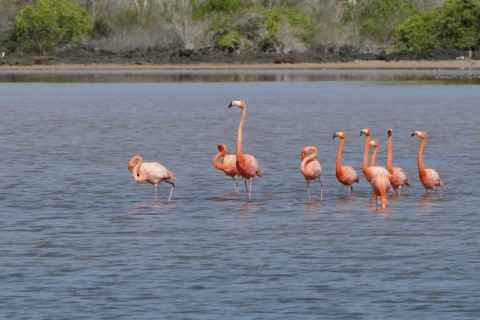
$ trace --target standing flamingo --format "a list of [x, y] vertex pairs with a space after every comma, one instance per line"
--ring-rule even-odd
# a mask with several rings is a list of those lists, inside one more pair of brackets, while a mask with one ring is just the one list
[[173, 173], [169, 171], [163, 166], [157, 162], [143, 162], [143, 158], [139, 155], [134, 155], [130, 160], [128, 165], [128, 169], [132, 172], [133, 179], [138, 183], [143, 182], [147, 182], [154, 185], [155, 191], [154, 198], [157, 203], [157, 187], [161, 182], [165, 182], [171, 184], [172, 186], [168, 200], [170, 202], [175, 185], [174, 183], [167, 180], [172, 179], [176, 179]]
[[342, 166], [341, 162], [343, 149], [346, 137], [346, 134], [343, 132], [337, 132], [333, 135], [333, 139], [337, 137], [341, 139], [338, 149], [336, 161], [336, 176], [338, 181], [349, 188], [349, 195], [353, 188], [352, 183], [359, 183], [359, 179], [356, 171], [353, 167], [349, 166]]
[[[423, 131], [414, 131], [410, 136], [417, 136], [421, 139], [421, 143], [418, 150], [418, 163], [419, 177], [427, 193], [428, 189], [439, 188], [445, 187], [444, 183], [441, 180], [438, 173], [433, 169], [425, 169], [423, 161], [423, 150], [425, 145], [426, 139], [426, 133]], [[440, 192], [442, 190], [438, 189]]]
[[[313, 180], [320, 180], [321, 197], [321, 201], [323, 201], [323, 184], [320, 178], [322, 172], [321, 165], [319, 161], [315, 159], [318, 155], [318, 151], [316, 147], [312, 146], [308, 146], [303, 148], [301, 152], [301, 158], [300, 156], [301, 163], [300, 170], [304, 177], [307, 182], [307, 186], [308, 198], [310, 201], [310, 193], [309, 182]], [[311, 150], [312, 152], [309, 156], [308, 154]]]
[[[216, 169], [223, 171], [226, 175], [231, 177], [234, 181], [235, 185], [234, 189], [236, 194], [238, 193], [238, 183], [236, 178], [239, 174], [238, 170], [236, 166], [236, 155], [232, 154], [227, 154], [227, 148], [225, 144], [219, 144], [217, 147], [220, 152], [213, 158], [213, 163]], [[222, 157], [224, 161], [220, 162], [220, 160]]]
[[378, 207], [378, 196], [382, 197], [381, 198], [381, 208], [384, 209], [386, 208], [386, 196], [387, 190], [389, 190], [391, 185], [389, 177], [385, 174], [379, 173], [374, 176], [371, 181], [371, 185], [372, 189], [376, 196], [376, 207]]
[[377, 140], [373, 140], [371, 141], [370, 141], [369, 145], [374, 148], [374, 149], [373, 153], [371, 157], [370, 166], [375, 166], [377, 151], [378, 153], [378, 142]]
[[391, 175], [386, 168], [379, 166], [368, 166], [368, 160], [370, 141], [370, 130], [368, 128], [361, 130], [360, 135], [361, 136], [362, 134], [366, 136], [366, 140], [365, 144], [363, 162], [362, 166], [362, 170], [367, 181], [370, 182], [375, 175], [380, 174], [384, 174], [388, 176], [390, 180]]
[[[392, 129], [389, 129], [388, 132], [387, 158], [387, 169], [391, 174], [391, 178], [390, 182], [396, 194], [400, 195], [401, 189], [405, 185], [410, 187], [410, 183], [408, 179], [404, 170], [398, 167], [393, 167], [392, 162]], [[397, 192], [398, 189], [398, 194]]]
[[[247, 106], [244, 100], [234, 100], [229, 104], [228, 108], [233, 106], [242, 109], [242, 114], [238, 129], [236, 151], [236, 166], [240, 175], [241, 175], [244, 181], [247, 191], [249, 200], [251, 200], [252, 186], [253, 177], [257, 176], [261, 177], [263, 175], [259, 168], [258, 163], [254, 156], [247, 154], [242, 154], [242, 136]], [[250, 179], [250, 188], [247, 187], [246, 179]]]

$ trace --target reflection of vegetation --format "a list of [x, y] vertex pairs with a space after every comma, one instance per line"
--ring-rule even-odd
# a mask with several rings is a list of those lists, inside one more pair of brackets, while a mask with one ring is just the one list
[[325, 51], [338, 52], [343, 48], [356, 48], [367, 51], [389, 48], [396, 46], [413, 50], [436, 49], [478, 49], [480, 45], [480, 0], [370, 0], [354, 1], [322, 0], [192, 0], [119, 0], [113, 1], [91, 0], [0, 0], [0, 44], [9, 50], [28, 51], [51, 51], [66, 44], [82, 42], [99, 48], [119, 52], [127, 52], [131, 50], [212, 48], [234, 52], [298, 52], [313, 48]]
[[467, 84], [476, 85], [480, 85], [480, 78], [471, 77], [466, 75], [461, 75], [441, 76], [434, 74], [429, 75], [421, 74], [396, 74], [374, 73], [335, 73], [313, 72], [301, 73], [285, 71], [265, 71], [261, 73], [240, 73], [231, 71], [233, 73], [191, 73], [187, 72], [178, 74], [158, 73], [124, 73], [120, 74], [110, 73], [105, 73], [99, 74], [94, 72], [90, 73], [67, 74], [67, 73], [48, 74], [40, 73], [30, 74], [16, 73], [0, 74], [0, 83], [5, 82], [37, 82], [60, 83], [101, 83], [106, 82], [110, 83], [161, 82], [196, 82], [201, 83], [216, 82], [239, 82], [280, 81], [391, 81], [397, 81], [404, 84], [434, 84], [463, 85]]

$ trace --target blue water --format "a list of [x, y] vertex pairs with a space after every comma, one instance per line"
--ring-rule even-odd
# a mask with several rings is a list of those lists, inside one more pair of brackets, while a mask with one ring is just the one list
[[[478, 85], [450, 84], [439, 81], [313, 81], [255, 82], [101, 83], [0, 83], [1, 194], [0, 271], [0, 319], [478, 319], [480, 315], [480, 225], [479, 200], [480, 91]], [[388, 127], [393, 129], [393, 164], [406, 170], [413, 187], [403, 189], [401, 197], [387, 199], [387, 211], [376, 210], [375, 199], [360, 169], [365, 136], [359, 136], [360, 130], [369, 127], [380, 145], [376, 163], [385, 165]], [[225, 143], [234, 153], [240, 110], [226, 107], [234, 99], [245, 99], [248, 105], [244, 137], [244, 152], [255, 155], [265, 176], [253, 181], [253, 198], [250, 202], [241, 183], [239, 196], [233, 195], [233, 181], [212, 166], [217, 144]], [[165, 203], [171, 186], [159, 185], [159, 204], [153, 202], [153, 186], [134, 182], [126, 166], [132, 155], [141, 154], [145, 161], [159, 161], [177, 176], [172, 203]], [[312, 201], [308, 201], [305, 181], [299, 170], [301, 147], [316, 145], [323, 170], [324, 202], [320, 202], [318, 184], [312, 183]], [[410, 136], [414, 130], [425, 130], [428, 136], [424, 155], [426, 167], [436, 168], [446, 186], [442, 195], [434, 191], [425, 192], [418, 179], [416, 157], [420, 139]], [[348, 133], [342, 163], [356, 168], [361, 180], [351, 193], [335, 179], [335, 159], [339, 140], [331, 137], [336, 130]]]

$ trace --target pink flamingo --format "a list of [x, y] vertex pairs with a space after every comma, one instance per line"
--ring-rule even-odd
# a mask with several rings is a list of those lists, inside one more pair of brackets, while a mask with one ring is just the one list
[[373, 153], [371, 157], [370, 166], [375, 166], [377, 151], [378, 153], [378, 142], [377, 140], [373, 140], [371, 141], [370, 141], [369, 145], [374, 148], [374, 149]]
[[[317, 179], [320, 181], [321, 195], [321, 201], [323, 201], [323, 184], [320, 178], [322, 172], [321, 165], [319, 161], [315, 159], [318, 155], [318, 151], [316, 147], [312, 146], [308, 146], [303, 148], [301, 152], [301, 158], [300, 156], [301, 163], [300, 170], [304, 177], [307, 182], [307, 186], [308, 198], [310, 201], [310, 193], [309, 182]], [[312, 152], [309, 156], [308, 154], [311, 150]]]
[[[247, 191], [249, 200], [251, 199], [252, 185], [252, 181], [255, 176], [261, 177], [263, 175], [259, 168], [258, 163], [254, 156], [247, 154], [242, 154], [242, 136], [247, 106], [244, 100], [234, 100], [229, 104], [228, 108], [233, 106], [242, 109], [242, 114], [238, 129], [236, 151], [236, 166], [240, 175], [241, 175], [244, 181]], [[250, 188], [247, 188], [246, 178], [250, 180]]]
[[372, 178], [371, 183], [371, 187], [376, 196], [376, 207], [378, 207], [378, 196], [382, 197], [381, 198], [381, 208], [384, 209], [386, 208], [386, 196], [387, 190], [389, 190], [391, 185], [389, 177], [387, 175], [380, 173], [381, 174], [377, 174]]
[[[423, 152], [426, 140], [426, 133], [423, 131], [414, 131], [410, 136], [417, 136], [421, 139], [421, 143], [418, 150], [418, 162], [419, 178], [427, 193], [428, 189], [441, 188], [445, 187], [444, 183], [442, 182], [438, 173], [434, 169], [424, 168], [423, 157]], [[438, 189], [440, 192], [442, 190]]]
[[[388, 132], [387, 158], [387, 169], [391, 174], [391, 178], [390, 182], [396, 194], [400, 195], [401, 190], [402, 186], [406, 185], [407, 187], [411, 185], [408, 179], [404, 170], [398, 167], [393, 167], [392, 162], [392, 129], [389, 129]], [[398, 188], [398, 193], [396, 192]]]
[[174, 183], [167, 180], [172, 179], [176, 179], [173, 173], [169, 171], [163, 166], [157, 162], [143, 162], [143, 158], [139, 155], [134, 155], [130, 160], [128, 165], [128, 169], [132, 172], [132, 176], [134, 180], [138, 183], [147, 182], [154, 185], [155, 192], [154, 195], [155, 202], [157, 202], [157, 187], [161, 182], [165, 182], [171, 184], [172, 186], [168, 200], [170, 202], [175, 185]]
[[[220, 152], [214, 157], [213, 162], [216, 169], [223, 171], [226, 175], [231, 177], [234, 181], [235, 185], [235, 193], [238, 193], [238, 183], [236, 178], [239, 174], [238, 170], [236, 166], [236, 155], [232, 154], [227, 154], [227, 148], [225, 144], [219, 144], [217, 147]], [[224, 161], [220, 162], [220, 160], [222, 157]]]
[[380, 174], [384, 174], [388, 176], [390, 178], [391, 174], [390, 173], [386, 168], [379, 166], [368, 166], [368, 160], [370, 141], [370, 131], [368, 128], [361, 130], [360, 135], [361, 136], [362, 134], [366, 136], [366, 140], [365, 144], [363, 162], [362, 166], [362, 170], [367, 181], [370, 182], [375, 175]]
[[345, 143], [346, 135], [344, 132], [337, 132], [333, 135], [333, 139], [337, 137], [341, 139], [341, 141], [338, 148], [336, 162], [336, 176], [338, 181], [349, 188], [349, 195], [353, 188], [352, 183], [359, 183], [359, 179], [356, 171], [353, 167], [349, 166], [342, 166], [342, 162], [341, 162], [344, 144]]

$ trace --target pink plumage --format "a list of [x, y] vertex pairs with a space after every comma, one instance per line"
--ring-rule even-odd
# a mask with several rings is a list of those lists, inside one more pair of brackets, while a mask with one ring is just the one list
[[[215, 168], [224, 172], [228, 176], [232, 177], [234, 181], [235, 185], [235, 193], [238, 193], [238, 183], [236, 178], [239, 174], [236, 164], [236, 155], [232, 154], [227, 154], [227, 148], [225, 144], [220, 144], [216, 147], [220, 152], [214, 157], [213, 161]], [[221, 163], [220, 159], [223, 159]]]
[[[323, 201], [323, 184], [320, 178], [322, 171], [320, 162], [316, 158], [318, 154], [317, 148], [313, 146], [303, 147], [300, 158], [301, 162], [300, 169], [307, 183], [307, 188], [308, 198], [310, 201], [310, 191], [309, 182], [317, 179], [320, 181], [321, 197], [321, 201]], [[313, 152], [310, 154], [309, 156], [309, 152]]]
[[166, 169], [164, 166], [157, 162], [143, 162], [143, 158], [139, 155], [134, 155], [130, 160], [128, 165], [128, 169], [132, 172], [132, 176], [135, 181], [139, 183], [146, 182], [154, 185], [155, 191], [154, 199], [157, 203], [157, 185], [163, 182], [169, 183], [172, 186], [168, 200], [170, 201], [175, 187], [175, 183], [167, 180], [174, 180], [176, 179], [173, 173]]

